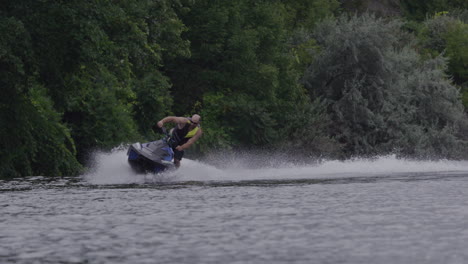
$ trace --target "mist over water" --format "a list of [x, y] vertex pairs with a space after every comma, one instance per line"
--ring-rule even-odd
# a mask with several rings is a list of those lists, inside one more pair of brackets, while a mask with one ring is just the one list
[[108, 153], [97, 152], [94, 156], [94, 163], [89, 173], [83, 176], [86, 181], [92, 184], [120, 184], [162, 182], [207, 181], [245, 181], [274, 180], [327, 179], [361, 177], [389, 177], [398, 175], [431, 174], [446, 174], [468, 173], [468, 161], [453, 161], [449, 160], [427, 161], [421, 161], [400, 159], [393, 155], [377, 157], [372, 159], [355, 159], [343, 161], [333, 160], [316, 161], [311, 160], [310, 164], [303, 162], [296, 164], [284, 161], [274, 155], [254, 158], [263, 162], [252, 161], [249, 155], [218, 156], [207, 161], [192, 160], [184, 158], [181, 167], [175, 171], [171, 171], [156, 175], [150, 173], [145, 175], [137, 174], [131, 169], [127, 162], [126, 150], [119, 149]]

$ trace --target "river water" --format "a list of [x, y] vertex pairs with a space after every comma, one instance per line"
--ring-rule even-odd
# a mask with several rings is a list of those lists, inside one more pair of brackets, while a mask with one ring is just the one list
[[327, 161], [316, 164], [295, 166], [272, 161], [270, 166], [254, 169], [232, 160], [225, 162], [226, 166], [218, 168], [197, 161], [184, 159], [180, 170], [163, 175], [134, 175], [126, 163], [124, 150], [107, 154], [97, 154], [95, 170], [79, 178], [57, 178], [33, 177], [0, 182], [0, 263], [435, 263], [468, 263], [468, 162], [454, 161], [430, 162], [399, 160], [391, 156], [371, 160]]

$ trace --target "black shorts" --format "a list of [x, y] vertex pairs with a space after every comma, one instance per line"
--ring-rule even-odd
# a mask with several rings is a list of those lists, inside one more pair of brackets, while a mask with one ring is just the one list
[[182, 158], [184, 154], [184, 151], [179, 151], [174, 148], [173, 147], [174, 155], [174, 160], [179, 160], [179, 162]]

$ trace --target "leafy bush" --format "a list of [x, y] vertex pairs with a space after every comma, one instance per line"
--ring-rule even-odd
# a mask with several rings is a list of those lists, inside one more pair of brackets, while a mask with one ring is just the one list
[[[433, 57], [443, 54], [449, 59], [447, 72], [452, 76], [454, 81], [461, 89], [464, 98], [468, 97], [468, 91], [466, 88], [468, 84], [468, 53], [468, 27], [466, 15], [468, 12], [455, 11], [450, 13], [439, 14], [426, 20], [423, 24], [423, 26], [418, 35], [423, 52], [426, 56]], [[468, 109], [468, 102], [465, 98], [463, 102], [466, 109]]]
[[424, 21], [424, 26], [419, 35], [421, 42], [421, 44], [425, 52], [432, 56], [436, 56], [441, 53], [444, 53], [449, 59], [449, 73], [454, 76], [455, 80], [458, 84], [463, 84], [464, 82], [468, 82], [468, 70], [466, 66], [468, 63], [468, 24], [457, 18], [447, 15], [439, 15]]
[[[201, 148], [206, 151], [211, 147], [264, 147], [293, 145], [310, 146], [310, 137], [290, 137], [296, 131], [303, 131], [304, 124], [314, 124], [318, 111], [312, 111], [313, 107], [302, 86], [297, 81], [302, 70], [301, 66], [311, 59], [305, 51], [314, 46], [314, 42], [300, 43], [291, 39], [290, 29], [297, 27], [312, 26], [319, 18], [324, 17], [337, 7], [337, 1], [293, 1], [288, 3], [244, 0], [226, 3], [207, 1], [196, 1], [189, 12], [181, 15], [183, 22], [190, 27], [186, 34], [192, 45], [192, 56], [188, 59], [183, 59], [168, 66], [171, 78], [174, 82], [173, 93], [176, 97], [174, 111], [178, 114], [187, 114], [195, 104], [201, 103], [205, 135], [200, 142]], [[305, 125], [312, 134], [319, 129]], [[308, 116], [299, 117], [299, 113], [308, 112]], [[288, 144], [291, 140], [296, 142]]]
[[[451, 84], [444, 72], [446, 68], [446, 61], [440, 57], [424, 61], [411, 47], [411, 42], [403, 42], [409, 38], [400, 29], [402, 24], [398, 21], [378, 19], [371, 15], [349, 17], [343, 16], [336, 20], [328, 20], [319, 25], [314, 33], [317, 42], [322, 48], [307, 71], [304, 80], [311, 96], [323, 98], [329, 105], [328, 110], [332, 122], [328, 129], [330, 134], [340, 143], [344, 144], [344, 151], [349, 155], [368, 155], [395, 152], [403, 154], [421, 156], [453, 156], [462, 155], [463, 151], [458, 147], [467, 143], [459, 136], [466, 121], [457, 88]], [[439, 138], [446, 143], [441, 145], [433, 138]]]
[[464, 0], [401, 0], [400, 3], [401, 7], [406, 18], [411, 20], [424, 21], [429, 15], [429, 17], [439, 12], [444, 12], [448, 11], [450, 12], [454, 10], [461, 9], [468, 9], [468, 3]]
[[2, 142], [2, 165], [0, 170], [10, 175], [26, 175], [37, 174], [60, 175], [76, 173], [80, 166], [75, 160], [84, 161], [88, 152], [96, 148], [110, 148], [137, 138], [140, 134], [149, 135], [148, 129], [157, 119], [170, 112], [171, 102], [169, 94], [170, 82], [161, 69], [165, 59], [189, 55], [188, 42], [180, 37], [185, 28], [175, 13], [175, 9], [182, 9], [181, 4], [170, 1], [131, 0], [122, 2], [98, 1], [12, 1], [5, 3], [0, 11], [0, 43], [1, 87], [6, 97], [0, 101], [2, 128], [0, 135]]
[[75, 157], [76, 151], [68, 129], [60, 121], [60, 115], [52, 107], [52, 102], [46, 93], [44, 87], [38, 84], [35, 78], [36, 69], [33, 62], [29, 36], [22, 22], [16, 19], [0, 16], [0, 85], [2, 95], [0, 99], [0, 177], [15, 177], [25, 175], [75, 175], [81, 168]]

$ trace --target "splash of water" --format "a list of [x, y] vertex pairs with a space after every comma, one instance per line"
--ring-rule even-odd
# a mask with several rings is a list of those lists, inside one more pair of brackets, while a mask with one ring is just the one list
[[184, 159], [181, 166], [178, 170], [156, 175], [152, 174], [140, 175], [133, 172], [127, 162], [126, 150], [118, 149], [108, 153], [94, 153], [94, 165], [88, 174], [83, 176], [86, 181], [92, 184], [124, 184], [158, 182], [209, 181], [234, 181], [267, 180], [308, 179], [321, 179], [351, 177], [359, 177], [419, 173], [468, 173], [468, 161], [452, 161], [448, 160], [432, 161], [418, 161], [399, 159], [392, 155], [379, 157], [374, 159], [356, 159], [344, 161], [331, 160], [318, 163], [296, 165], [291, 163], [284, 163], [280, 160], [273, 159], [266, 163], [271, 165], [254, 168], [245, 165], [245, 161], [239, 159], [231, 158], [224, 160], [222, 169], [196, 160]]
[[121, 149], [117, 149], [108, 153], [102, 152], [98, 152], [94, 153], [91, 159], [94, 161], [90, 165], [90, 171], [86, 174], [82, 177], [87, 181], [93, 184], [121, 184], [136, 183], [141, 182], [141, 179], [136, 176], [128, 165], [126, 157], [126, 151]]

